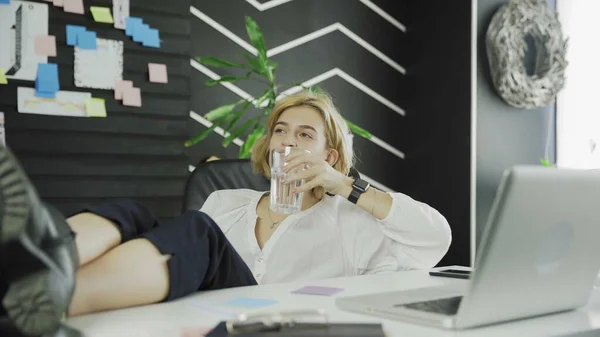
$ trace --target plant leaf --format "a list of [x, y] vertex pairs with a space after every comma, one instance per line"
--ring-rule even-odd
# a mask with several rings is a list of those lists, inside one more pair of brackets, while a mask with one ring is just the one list
[[255, 101], [254, 105], [256, 108], [260, 108], [260, 105], [267, 100], [267, 99], [272, 98], [274, 89], [270, 87], [269, 88], [265, 90], [261, 96]]
[[226, 117], [213, 123], [212, 126], [186, 141], [185, 146], [186, 147], [190, 147], [199, 142], [203, 140], [214, 131], [215, 128], [222, 124], [230, 119], [230, 115]]
[[218, 125], [215, 123], [209, 128], [200, 133], [186, 141], [185, 146], [186, 147], [190, 147], [203, 140], [214, 131], [214, 130]]
[[268, 64], [268, 58], [265, 62], [249, 54], [245, 54], [244, 56], [249, 63], [251, 68], [254, 72], [263, 76], [271, 83], [273, 82], [273, 70], [276, 68], [271, 68]]
[[247, 138], [244, 144], [240, 149], [239, 157], [242, 158], [248, 158], [254, 145], [259, 138], [263, 135], [265, 127], [263, 126], [258, 126], [258, 120], [255, 125], [255, 129], [253, 131]]
[[224, 131], [229, 132], [238, 121], [241, 117], [251, 105], [252, 103], [251, 101], [247, 101], [246, 103], [240, 110], [236, 111], [232, 120]]
[[213, 86], [219, 83], [224, 82], [236, 82], [243, 79], [244, 78], [240, 78], [232, 76], [222, 76], [221, 78], [217, 80], [211, 79], [206, 81], [205, 84], [208, 86]]
[[552, 166], [548, 160], [544, 158], [540, 158], [540, 162], [543, 166], [548, 167], [552, 167]]
[[223, 140], [222, 145], [224, 147], [228, 147], [233, 141], [233, 140], [241, 135], [246, 131], [254, 124], [256, 123], [255, 119], [250, 119], [240, 127], [238, 128], [233, 132], [226, 138]]
[[196, 60], [200, 63], [206, 66], [208, 66], [220, 68], [232, 67], [239, 68], [247, 68], [247, 65], [240, 63], [224, 60], [219, 58], [211, 57], [197, 57]]
[[362, 137], [367, 139], [371, 139], [372, 138], [372, 134], [360, 127], [347, 120], [346, 121], [346, 122], [352, 132]]
[[231, 113], [233, 110], [239, 103], [234, 103], [232, 104], [224, 105], [212, 110], [206, 114], [205, 115], [204, 117], [210, 121], [214, 121], [219, 119]]
[[322, 94], [325, 92], [318, 86], [310, 86], [312, 87], [308, 88], [309, 91], [316, 94]]
[[239, 81], [248, 79], [250, 77], [251, 73], [252, 72], [248, 72], [244, 77], [239, 77], [226, 75], [217, 80], [211, 79], [206, 81], [205, 84], [208, 86], [213, 86], [219, 83], [225, 82], [229, 82], [234, 83]]
[[262, 33], [257, 23], [250, 17], [246, 15], [246, 27], [247, 33], [250, 39], [252, 44], [257, 50], [258, 58], [263, 60], [267, 60], [267, 49], [265, 41]]
[[257, 50], [257, 56], [260, 67], [263, 71], [261, 73], [266, 76], [269, 82], [272, 83], [274, 79], [273, 71], [276, 67], [276, 63], [268, 59], [267, 54], [267, 49], [262, 32], [257, 24], [251, 17], [247, 16], [246, 19], [246, 28], [247, 32], [252, 44]]

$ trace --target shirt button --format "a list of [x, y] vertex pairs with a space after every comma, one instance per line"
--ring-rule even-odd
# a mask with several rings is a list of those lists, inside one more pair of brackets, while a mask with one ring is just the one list
[[259, 273], [255, 275], [255, 278], [259, 278], [263, 275]]
[[263, 263], [264, 259], [261, 257], [259, 257], [257, 261], [260, 263]]

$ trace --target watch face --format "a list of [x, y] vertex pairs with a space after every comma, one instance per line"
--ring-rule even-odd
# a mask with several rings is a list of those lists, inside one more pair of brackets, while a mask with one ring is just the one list
[[354, 187], [362, 191], [362, 192], [366, 192], [370, 185], [369, 183], [361, 179], [357, 179], [354, 183]]

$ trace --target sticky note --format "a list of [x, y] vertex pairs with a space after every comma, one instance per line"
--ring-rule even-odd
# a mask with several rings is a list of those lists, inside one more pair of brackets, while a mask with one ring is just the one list
[[142, 106], [141, 96], [141, 92], [140, 88], [133, 87], [133, 88], [126, 89], [123, 93], [123, 105], [127, 106], [140, 107]]
[[159, 33], [158, 29], [147, 29], [145, 33], [145, 35], [142, 42], [145, 47], [149, 47], [160, 48], [160, 40]]
[[94, 19], [96, 22], [113, 24], [114, 22], [112, 14], [109, 8], [105, 7], [91, 6], [90, 9]]
[[49, 35], [39, 35], [35, 37], [35, 42], [34, 49], [36, 55], [45, 56], [56, 57], [57, 53], [55, 36]]
[[232, 306], [247, 308], [259, 308], [268, 306], [278, 303], [274, 300], [264, 299], [245, 297], [240, 297], [225, 303], [225, 305]]
[[114, 98], [117, 100], [122, 100], [124, 92], [128, 90], [133, 87], [133, 82], [131, 81], [126, 81], [122, 80], [116, 82], [114, 92]]
[[57, 64], [51, 63], [47, 63], [45, 64], [39, 64], [37, 74], [35, 85], [36, 85], [36, 97], [39, 93], [44, 94], [55, 94], [59, 90], [60, 90]]
[[77, 42], [77, 46], [82, 49], [94, 50], [97, 49], [96, 34], [95, 32], [85, 31], [84, 32], [80, 32], [78, 35]]
[[325, 287], [321, 286], [306, 286], [304, 287], [291, 292], [297, 294], [323, 295], [324, 296], [330, 296], [340, 292], [344, 290], [340, 288]]
[[105, 104], [105, 100], [101, 98], [90, 98], [90, 99], [86, 101], [85, 105], [86, 115], [89, 117], [106, 117], [107, 115]]
[[6, 72], [4, 68], [0, 67], [0, 84], [8, 84], [8, 82], [6, 76], [5, 77]]
[[83, 0], [62, 0], [64, 1], [63, 8], [65, 12], [67, 12], [77, 14], [84, 14], [84, 7]]
[[71, 46], [75, 46], [78, 42], [78, 38], [79, 34], [86, 31], [86, 28], [82, 26], [72, 25], [67, 25], [66, 28], [67, 45]]
[[127, 17], [126, 20], [126, 35], [132, 37], [134, 36], [136, 30], [143, 24], [143, 20], [141, 18], [135, 17]]
[[134, 42], [142, 43], [146, 38], [147, 33], [150, 28], [148, 24], [142, 24], [137, 27], [136, 28], [133, 37]]
[[148, 64], [149, 72], [149, 78], [150, 82], [155, 83], [168, 83], [167, 65], [163, 64], [150, 63]]
[[35, 94], [36, 97], [45, 98], [56, 98], [56, 93], [58, 92], [46, 92], [36, 91]]
[[3, 4], [10, 4], [10, 0], [0, 0], [0, 5]]
[[53, 3], [54, 6], [59, 7], [63, 7], [64, 1], [62, 0], [54, 0]]

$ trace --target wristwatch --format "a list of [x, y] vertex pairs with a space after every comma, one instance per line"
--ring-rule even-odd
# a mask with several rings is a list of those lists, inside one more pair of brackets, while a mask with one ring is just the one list
[[352, 189], [352, 190], [349, 196], [348, 195], [348, 200], [353, 203], [356, 204], [361, 195], [367, 191], [370, 187], [370, 184], [366, 181], [359, 178], [358, 178], [353, 182]]

